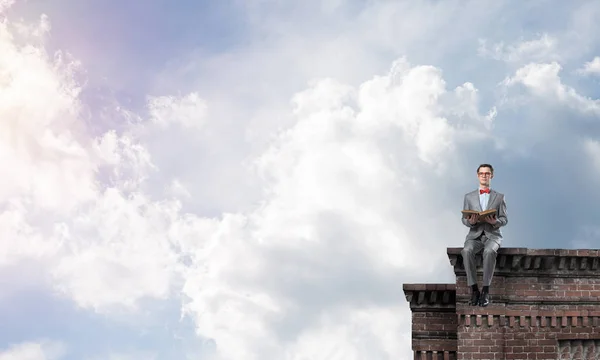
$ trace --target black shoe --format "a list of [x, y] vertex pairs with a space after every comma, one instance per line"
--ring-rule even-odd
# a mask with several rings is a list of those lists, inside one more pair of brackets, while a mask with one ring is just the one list
[[485, 307], [485, 306], [489, 305], [490, 301], [489, 297], [489, 293], [486, 291], [483, 291], [479, 300], [479, 306]]
[[480, 301], [480, 294], [479, 290], [476, 290], [472, 291], [470, 303], [468, 303], [472, 306], [476, 306], [479, 305]]

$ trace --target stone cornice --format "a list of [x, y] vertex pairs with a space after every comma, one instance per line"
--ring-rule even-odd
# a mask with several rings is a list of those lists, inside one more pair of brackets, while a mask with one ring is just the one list
[[458, 359], [456, 350], [452, 351], [440, 351], [420, 350], [415, 350], [415, 359], [436, 360], [454, 360]]
[[403, 289], [406, 299], [409, 303], [412, 311], [437, 311], [441, 312], [446, 311], [455, 311], [456, 305], [456, 289], [455, 284], [403, 284]]
[[[555, 249], [499, 248], [494, 276], [519, 277], [562, 277], [566, 278], [571, 277], [583, 278], [590, 277], [598, 277], [598, 272], [600, 269], [600, 250], [583, 249], [579, 250]], [[456, 275], [465, 275], [461, 252], [462, 248], [447, 248], [447, 253]], [[481, 271], [481, 255], [477, 256], [478, 267], [478, 271]]]
[[502, 311], [498, 309], [492, 310], [481, 311], [475, 310], [459, 314], [458, 326], [487, 326], [526, 327], [600, 327], [600, 311], [595, 311], [534, 311], [529, 313], [525, 313], [521, 311], [512, 311], [510, 310]]

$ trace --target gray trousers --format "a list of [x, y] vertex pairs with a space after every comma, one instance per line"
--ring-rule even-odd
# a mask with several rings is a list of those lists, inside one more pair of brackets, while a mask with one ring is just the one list
[[477, 283], [476, 264], [476, 255], [483, 250], [483, 286], [490, 286], [495, 268], [497, 253], [499, 246], [497, 242], [486, 238], [484, 234], [480, 237], [473, 240], [466, 240], [463, 249], [461, 253], [463, 258], [464, 266], [466, 273], [468, 286], [471, 286]]

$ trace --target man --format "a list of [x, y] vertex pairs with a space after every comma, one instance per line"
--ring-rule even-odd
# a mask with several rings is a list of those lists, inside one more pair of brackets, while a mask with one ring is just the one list
[[[487, 306], [490, 302], [489, 295], [489, 290], [496, 262], [497, 251], [501, 245], [502, 237], [501, 227], [505, 226], [508, 222], [506, 208], [505, 196], [497, 191], [490, 189], [490, 184], [494, 174], [494, 170], [491, 164], [481, 164], [476, 171], [479, 184], [479, 189], [464, 195], [464, 209], [480, 211], [497, 209], [496, 215], [491, 215], [481, 219], [477, 214], [461, 220], [469, 229], [462, 252], [463, 261], [467, 276], [467, 282], [471, 289], [471, 305]], [[483, 251], [483, 288], [480, 294], [477, 284], [475, 255]]]

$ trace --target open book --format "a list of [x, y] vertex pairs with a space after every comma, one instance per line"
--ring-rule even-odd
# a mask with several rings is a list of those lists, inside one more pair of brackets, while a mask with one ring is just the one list
[[497, 214], [497, 209], [488, 209], [490, 210], [481, 211], [481, 212], [473, 210], [463, 210], [461, 211], [463, 215], [464, 218], [467, 218], [473, 214], [477, 215], [481, 218], [491, 215], [496, 216]]

